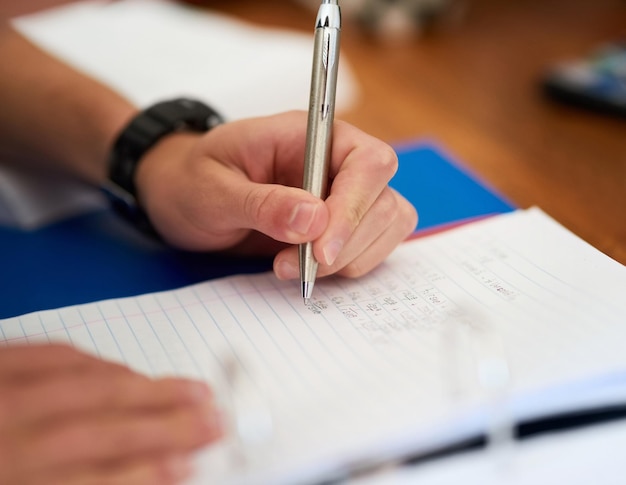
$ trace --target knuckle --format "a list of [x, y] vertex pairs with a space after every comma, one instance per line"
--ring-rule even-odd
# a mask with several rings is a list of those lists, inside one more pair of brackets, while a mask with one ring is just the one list
[[358, 226], [360, 222], [365, 216], [367, 212], [368, 208], [365, 202], [361, 202], [363, 203], [351, 205], [348, 209], [346, 215], [346, 217], [350, 225], [352, 231]]
[[400, 218], [403, 223], [403, 227], [404, 231], [407, 235], [414, 231], [418, 223], [419, 218], [418, 213], [415, 207], [407, 201], [403, 201], [405, 202], [400, 204]]
[[269, 212], [268, 208], [271, 204], [273, 196], [277, 189], [272, 187], [268, 190], [262, 190], [259, 188], [254, 190], [250, 190], [246, 195], [243, 204], [244, 204], [243, 208], [244, 212], [251, 221], [262, 221], [265, 214]]
[[411, 204], [407, 204], [407, 212], [408, 212], [406, 228], [406, 233], [408, 234], [415, 230], [418, 224], [419, 216], [417, 210]]
[[388, 188], [382, 192], [378, 199], [377, 203], [378, 209], [382, 217], [386, 220], [393, 220], [399, 212], [398, 201], [394, 193]]
[[351, 262], [343, 268], [339, 273], [342, 276], [348, 278], [357, 278], [362, 276], [367, 273], [367, 269], [363, 268], [356, 260]]
[[376, 200], [372, 210], [372, 215], [378, 220], [383, 222], [382, 227], [388, 227], [395, 224], [399, 217], [406, 219], [407, 215], [403, 213], [404, 209], [401, 205], [393, 190], [388, 187], [386, 187], [380, 194]]
[[266, 185], [252, 190], [246, 195], [243, 208], [247, 221], [247, 225], [246, 229], [254, 229], [271, 237], [276, 240], [285, 241], [287, 237], [287, 222], [290, 216], [288, 211], [292, 210], [292, 205], [285, 194], [281, 192], [282, 188], [280, 186]]
[[383, 145], [385, 146], [379, 149], [379, 156], [376, 157], [377, 165], [377, 170], [383, 173], [386, 177], [390, 179], [396, 172], [398, 167], [398, 158], [396, 153], [392, 147], [388, 145]]

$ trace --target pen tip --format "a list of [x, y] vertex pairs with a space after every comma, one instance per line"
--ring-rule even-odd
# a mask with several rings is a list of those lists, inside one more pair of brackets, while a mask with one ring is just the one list
[[310, 299], [312, 294], [314, 283], [314, 282], [303, 281], [301, 289], [302, 289], [302, 296], [304, 299], [307, 304]]
[[306, 298], [305, 296], [304, 300], [304, 304], [305, 306], [309, 306], [310, 302], [310, 298]]

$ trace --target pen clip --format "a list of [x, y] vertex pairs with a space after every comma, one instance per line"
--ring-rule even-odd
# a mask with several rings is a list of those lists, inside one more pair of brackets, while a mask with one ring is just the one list
[[322, 41], [323, 45], [322, 62], [324, 69], [324, 86], [323, 97], [321, 105], [321, 111], [322, 119], [326, 119], [328, 115], [332, 112], [332, 108], [334, 101], [336, 86], [336, 76], [333, 70], [337, 69], [338, 53], [338, 40], [339, 31], [335, 29], [325, 29], [322, 34], [324, 37]]

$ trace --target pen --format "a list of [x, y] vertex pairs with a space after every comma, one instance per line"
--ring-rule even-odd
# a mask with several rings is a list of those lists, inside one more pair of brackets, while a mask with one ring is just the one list
[[[315, 30], [313, 59], [304, 164], [303, 189], [320, 198], [327, 196], [328, 169], [332, 142], [332, 135], [339, 55], [339, 46], [341, 23], [340, 9], [337, 0], [322, 0], [317, 16]], [[299, 245], [299, 260], [302, 295], [306, 305], [311, 297], [316, 277], [318, 264], [314, 257], [311, 242]]]

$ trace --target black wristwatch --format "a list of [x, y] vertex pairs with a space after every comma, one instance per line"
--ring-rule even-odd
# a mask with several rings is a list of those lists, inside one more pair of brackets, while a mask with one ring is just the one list
[[115, 142], [110, 155], [108, 180], [103, 184], [102, 189], [108, 197], [114, 210], [143, 232], [158, 237], [147, 215], [138, 202], [136, 188], [134, 180], [137, 167], [143, 155], [164, 136], [179, 131], [205, 132], [224, 122], [221, 115], [209, 106], [195, 100], [181, 98], [158, 103], [138, 113], [121, 132]]

